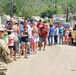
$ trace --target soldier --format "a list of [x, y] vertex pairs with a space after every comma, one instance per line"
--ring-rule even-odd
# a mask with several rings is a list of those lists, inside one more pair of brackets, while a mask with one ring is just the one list
[[5, 28], [3, 28], [0, 24], [0, 75], [5, 75], [4, 71], [8, 70], [7, 69], [5, 65], [11, 62], [10, 58], [9, 57], [9, 50], [7, 45], [2, 39], [2, 38], [4, 35]]

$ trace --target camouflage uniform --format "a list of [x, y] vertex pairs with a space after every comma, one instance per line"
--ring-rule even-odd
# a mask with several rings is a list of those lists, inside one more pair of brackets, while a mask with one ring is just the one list
[[1, 39], [0, 40], [0, 75], [5, 75], [4, 71], [8, 70], [7, 69], [5, 65], [6, 64], [10, 63], [11, 61], [9, 55], [9, 51], [8, 47], [5, 42]]

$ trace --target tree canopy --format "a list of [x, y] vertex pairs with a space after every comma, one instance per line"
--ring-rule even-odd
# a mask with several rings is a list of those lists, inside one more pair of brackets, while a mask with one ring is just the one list
[[1, 4], [0, 9], [0, 14], [10, 14], [11, 6], [11, 2], [13, 2], [13, 14], [19, 16], [25, 16], [30, 18], [31, 16], [35, 16], [38, 15], [36, 16], [46, 17], [47, 16], [48, 17], [52, 17], [52, 14], [66, 14], [68, 10], [68, 13], [72, 13], [76, 12], [76, 7], [75, 3], [76, 5], [76, 0], [0, 0], [0, 6]]

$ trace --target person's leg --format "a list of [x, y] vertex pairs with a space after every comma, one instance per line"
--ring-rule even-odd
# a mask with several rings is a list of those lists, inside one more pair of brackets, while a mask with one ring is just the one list
[[30, 42], [29, 42], [28, 47], [28, 49], [27, 53], [30, 54]]
[[51, 45], [53, 45], [53, 35], [51, 35]]
[[12, 60], [12, 54], [13, 48], [10, 48], [10, 57]]
[[29, 58], [27, 56], [28, 44], [25, 44], [25, 58]]
[[48, 40], [48, 45], [50, 45], [50, 35], [49, 33]]
[[61, 34], [59, 34], [59, 44], [61, 44]]
[[58, 44], [58, 34], [56, 37], [56, 44]]
[[14, 60], [16, 60], [16, 53], [18, 52], [19, 48], [19, 43], [20, 42], [16, 41], [14, 43]]
[[54, 36], [54, 46], [56, 43], [56, 36]]
[[25, 44], [21, 44], [20, 56], [21, 56], [21, 55], [25, 48]]
[[34, 42], [34, 54], [36, 54], [37, 50], [37, 42]]
[[44, 46], [43, 51], [45, 51], [45, 49], [47, 42], [45, 37], [44, 40]]
[[61, 36], [62, 40], [62, 45], [63, 43], [63, 33]]
[[17, 51], [15, 49], [14, 51], [14, 59], [16, 62], [16, 55]]
[[35, 46], [34, 48], [35, 44], [33, 42], [33, 55], [35, 52]]
[[33, 54], [33, 43], [31, 41], [31, 54]]
[[43, 39], [44, 38], [40, 37], [40, 41], [39, 50], [41, 50]]

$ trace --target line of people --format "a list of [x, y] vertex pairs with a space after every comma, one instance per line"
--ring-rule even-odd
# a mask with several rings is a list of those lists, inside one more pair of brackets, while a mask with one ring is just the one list
[[17, 57], [17, 51], [19, 55], [19, 58], [21, 58], [22, 53], [24, 54], [24, 58], [27, 58], [28, 60], [28, 53], [29, 55], [31, 54], [33, 55], [37, 53], [38, 50], [42, 50], [42, 45], [43, 47], [43, 51], [45, 51], [47, 44], [47, 38], [48, 40], [48, 44], [49, 46], [54, 44], [54, 45], [58, 44], [58, 40], [59, 38], [59, 43], [62, 44], [63, 44], [63, 36], [64, 34], [65, 38], [66, 43], [68, 40], [71, 44], [71, 40], [72, 34], [71, 36], [72, 29], [70, 28], [64, 28], [61, 23], [59, 26], [57, 25], [47, 23], [43, 23], [42, 20], [39, 20], [39, 22], [33, 22], [31, 23], [27, 21], [29, 20], [24, 20], [24, 23], [21, 24], [20, 21], [16, 22], [12, 19], [10, 20], [10, 24], [7, 23], [5, 27], [6, 27], [5, 35], [2, 39], [6, 42], [10, 50], [10, 57], [12, 61], [13, 57], [13, 53], [12, 53], [14, 50], [14, 58], [15, 62], [17, 60], [16, 55]]
[[[49, 28], [50, 32], [49, 31], [48, 42], [49, 44], [47, 45], [51, 45], [55, 44], [53, 45], [60, 44], [65, 44], [63, 43], [67, 44], [71, 44], [72, 43], [71, 38], [72, 40], [72, 27], [70, 25], [68, 28], [64, 28], [62, 24], [58, 25], [60, 26], [52, 24], [51, 24]], [[51, 37], [51, 41], [50, 43], [50, 39]]]

